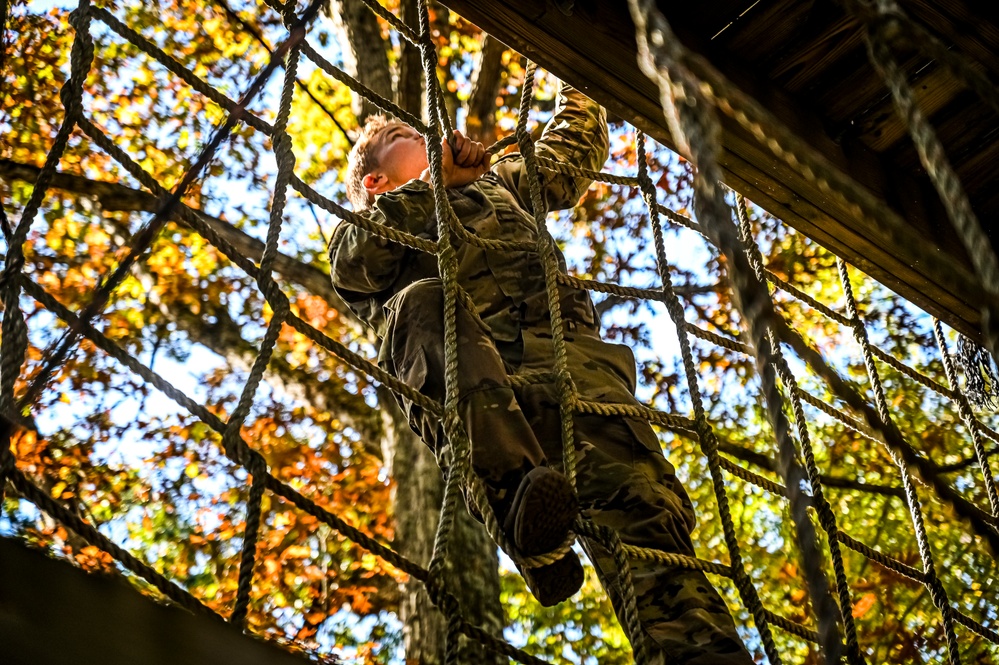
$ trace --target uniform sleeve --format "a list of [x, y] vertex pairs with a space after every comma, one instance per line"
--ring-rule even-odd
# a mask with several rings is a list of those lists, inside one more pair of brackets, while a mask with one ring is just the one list
[[[394, 283], [402, 267], [404, 255], [408, 248], [348, 222], [342, 222], [334, 231], [329, 248], [331, 278], [334, 288], [349, 303], [386, 289]], [[428, 183], [414, 179], [397, 189], [380, 195], [376, 198], [373, 208], [360, 215], [372, 222], [415, 235], [423, 234], [434, 209], [434, 199]]]
[[[608, 136], [605, 109], [570, 86], [562, 84], [557, 96], [555, 113], [536, 144], [536, 155], [592, 171], [599, 171], [608, 157]], [[590, 179], [556, 173], [542, 168], [540, 172], [543, 199], [548, 210], [559, 210], [573, 207], [591, 183]], [[507, 187], [519, 197], [521, 205], [528, 211], [532, 210], [527, 169], [520, 154], [512, 154], [497, 162], [493, 169]]]

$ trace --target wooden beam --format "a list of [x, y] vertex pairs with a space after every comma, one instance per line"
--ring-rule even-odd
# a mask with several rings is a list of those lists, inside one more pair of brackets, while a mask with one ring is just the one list
[[111, 579], [88, 575], [66, 563], [50, 559], [9, 539], [0, 538], [0, 661], [7, 665], [61, 665], [65, 663], [99, 663], [103, 665], [175, 665], [181, 663], [204, 663], [214, 665], [299, 665], [310, 662], [243, 634], [233, 626], [206, 616], [195, 616], [177, 608], [160, 605], [141, 595], [120, 578]]
[[[835, 139], [826, 132], [822, 118], [809, 110], [807, 103], [749, 71], [710, 39], [725, 24], [711, 8], [725, 0], [707, 0], [701, 3], [660, 2], [660, 6], [685, 46], [705, 57], [734, 84], [760, 102], [798, 136], [838, 168], [891, 206], [913, 226], [913, 238], [935, 252], [941, 247], [928, 238], [944, 238], [943, 250], [956, 256], [958, 263], [948, 274], [934, 274], [888, 240], [885, 233], [873, 223], [854, 218], [837, 200], [817, 189], [796, 170], [775, 158], [764, 146], [729, 119], [722, 116], [724, 152], [720, 160], [727, 184], [787, 223], [849, 261], [907, 299], [973, 338], [979, 337], [981, 287], [969, 270], [965, 255], [939, 205], [926, 203], [936, 195], [925, 186], [885, 165], [876, 152], [856, 138]], [[626, 4], [584, 0], [559, 3], [528, 0], [443, 0], [450, 8], [582, 91], [668, 147], [675, 148], [660, 106], [657, 87], [639, 71], [634, 29]]]

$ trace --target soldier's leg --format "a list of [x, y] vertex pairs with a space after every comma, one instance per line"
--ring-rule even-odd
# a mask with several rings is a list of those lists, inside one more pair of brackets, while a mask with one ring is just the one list
[[[615, 530], [624, 544], [689, 555], [694, 553], [689, 534], [695, 523], [692, 506], [671, 465], [663, 455], [654, 433], [647, 423], [595, 416], [578, 416], [573, 420], [577, 467], [576, 488], [584, 517]], [[652, 662], [682, 665], [752, 665], [753, 660], [740, 640], [726, 604], [703, 573], [632, 558], [630, 568], [639, 618]], [[528, 387], [520, 392], [521, 402], [538, 437], [551, 459], [559, 459], [560, 429], [557, 398], [541, 387]], [[624, 590], [612, 554], [597, 541], [581, 539], [622, 622]]]
[[[526, 421], [510, 386], [506, 368], [493, 340], [480, 321], [460, 305], [456, 317], [458, 365], [458, 407], [471, 442], [471, 462], [474, 472], [485, 482], [495, 509], [501, 513], [526, 473], [535, 467], [546, 465], [546, 458], [533, 432]], [[398, 293], [386, 303], [387, 328], [378, 363], [405, 383], [428, 397], [443, 403], [445, 396], [444, 300], [442, 284], [439, 279], [427, 279], [416, 282]], [[401, 402], [414, 428], [443, 463], [450, 459], [447, 442], [437, 418], [409, 400], [401, 397]]]
[[[584, 515], [596, 523], [613, 528], [625, 544], [692, 556], [695, 552], [689, 536], [696, 520], [688, 496], [676, 477], [674, 468], [664, 457], [654, 434], [647, 423], [616, 418], [581, 417], [576, 420], [577, 458], [577, 487]], [[655, 562], [632, 559], [630, 567], [639, 618], [650, 654], [669, 663], [688, 665], [750, 665], [754, 662], [739, 637], [725, 602], [702, 572], [667, 566]], [[584, 547], [598, 568], [615, 608], [621, 608], [624, 591], [612, 555], [599, 542], [585, 541]]]
[[[578, 514], [578, 504], [564, 475], [548, 469], [545, 455], [514, 396], [501, 355], [489, 333], [472, 314], [459, 305], [457, 311], [458, 407], [470, 441], [472, 470], [484, 483], [490, 504], [515, 551], [508, 554], [532, 556], [552, 551], [564, 541]], [[387, 330], [378, 362], [409, 386], [442, 403], [445, 396], [445, 362], [443, 326], [443, 292], [440, 279], [418, 281], [393, 297], [386, 305]], [[583, 581], [583, 569], [576, 555], [572, 552], [545, 567], [521, 570], [529, 587], [542, 605], [554, 605], [576, 592]], [[436, 418], [406, 398], [400, 399], [413, 427], [431, 447], [444, 467], [451, 456], [446, 449], [447, 440]]]

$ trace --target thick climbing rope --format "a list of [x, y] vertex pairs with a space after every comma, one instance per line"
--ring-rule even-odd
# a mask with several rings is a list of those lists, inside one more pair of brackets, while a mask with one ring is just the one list
[[[772, 360], [778, 375], [785, 386], [792, 406], [798, 437], [814, 499], [820, 523], [829, 538], [829, 546], [833, 564], [840, 608], [853, 606], [841, 552], [837, 538], [839, 531], [831, 505], [825, 497], [804, 412], [798, 392], [797, 382], [783, 354], [779, 341], [771, 328], [767, 333], [767, 340], [773, 352]], [[736, 194], [736, 207], [739, 224], [739, 231], [749, 261], [761, 285], [766, 284], [766, 272], [761, 252], [755, 242], [745, 198]], [[856, 626], [851, 612], [840, 612], [845, 627], [849, 662], [853, 665], [865, 662], [857, 640]]]
[[[674, 137], [698, 168], [694, 180], [694, 204], [701, 227], [729, 261], [736, 305], [746, 321], [771, 425], [778, 442], [780, 471], [785, 480], [802, 564], [819, 622], [819, 631], [824, 654], [830, 663], [838, 663], [842, 647], [838, 624], [840, 613], [830, 593], [813, 524], [808, 514], [801, 484], [805, 477], [783, 408], [784, 400], [778, 388], [774, 366], [778, 359], [769, 329], [769, 321], [775, 318], [772, 301], [764, 282], [752, 267], [739, 239], [721, 183], [721, 173], [717, 163], [719, 124], [699, 90], [696, 77], [680, 64], [679, 43], [665, 18], [653, 3], [630, 0], [629, 5], [638, 36], [639, 63], [644, 73], [658, 83], [664, 108]], [[684, 362], [692, 394], [696, 389], [693, 381], [694, 367], [688, 350], [684, 350]], [[651, 210], [656, 191], [646, 186], [642, 190]], [[643, 149], [639, 154], [639, 165], [645, 163]], [[657, 252], [661, 254], [661, 241], [657, 235]]]
[[[575, 483], [573, 417], [581, 413], [641, 418], [699, 442], [707, 460], [729, 560], [727, 564], [623, 544], [613, 531], [580, 519], [575, 532], [607, 548], [621, 572], [623, 622], [639, 663], [651, 662], [639, 625], [628, 560], [642, 559], [731, 578], [759, 631], [761, 645], [772, 664], [782, 662], [770, 628], [775, 627], [820, 646], [829, 664], [839, 660], [844, 630], [846, 659], [853, 665], [865, 662], [858, 640], [840, 544], [895, 572], [926, 586], [942, 618], [951, 662], [959, 662], [955, 623], [998, 645], [999, 634], [954, 607], [937, 574], [913, 480], [922, 482], [966, 519], [974, 533], [996, 548], [999, 502], [985, 438], [999, 445], [999, 435], [979, 421], [961, 393], [940, 322], [933, 324], [949, 388], [869, 343], [845, 265], [839, 263], [848, 312], [826, 306], [767, 269], [753, 238], [746, 201], [736, 196], [735, 219], [718, 181], [712, 108], [732, 117], [768, 147], [857, 213], [883, 221], [889, 235], [903, 233], [892, 213], [806, 150], [770, 116], [668, 37], [670, 28], [651, 2], [631, 0], [644, 69], [661, 86], [667, 117], [698, 168], [695, 221], [659, 204], [646, 161], [644, 135], [636, 137], [637, 175], [627, 176], [588, 171], [535, 155], [527, 124], [533, 92], [534, 64], [526, 68], [516, 133], [490, 148], [491, 155], [516, 142], [525, 163], [538, 236], [522, 241], [485, 240], [471, 234], [460, 224], [443, 190], [440, 138], [452, 132], [436, 72], [437, 60], [426, 1], [419, 2], [418, 25], [411, 27], [374, 0], [362, 2], [419, 49], [428, 91], [428, 123], [381, 97], [325, 59], [305, 38], [320, 1], [296, 15], [290, 2], [266, 1], [281, 17], [289, 34], [237, 101], [227, 97], [102, 7], [83, 0], [70, 17], [75, 34], [68, 78], [60, 94], [66, 114], [14, 230], [3, 224], [9, 249], [0, 281], [0, 298], [5, 304], [0, 345], [0, 492], [8, 479], [17, 493], [146, 580], [170, 600], [192, 611], [217, 617], [198, 600], [44, 492], [17, 466], [9, 441], [23, 414], [30, 412], [54, 372], [84, 337], [218, 433], [224, 453], [251, 473], [236, 599], [228, 621], [246, 628], [264, 492], [279, 496], [422, 583], [448, 620], [447, 661], [458, 663], [458, 635], [476, 640], [494, 652], [526, 664], [544, 662], [466, 622], [446, 574], [449, 541], [462, 490], [484, 517], [488, 532], [506, 551], [512, 551], [469, 464], [470, 443], [457, 412], [456, 308], [464, 301], [474, 314], [474, 304], [458, 282], [455, 243], [471, 243], [493, 250], [533, 251], [543, 263], [552, 326], [554, 363], [550, 371], [510, 378], [514, 384], [553, 383], [559, 396], [565, 474]], [[361, 372], [440, 418], [453, 450], [433, 554], [427, 568], [405, 558], [275, 478], [241, 432], [281, 331], [285, 324]], [[295, 315], [273, 274], [289, 187], [314, 205], [385, 239], [438, 256], [445, 290], [446, 397], [443, 404], [430, 400]], [[190, 398], [99, 331], [94, 324], [124, 278], [174, 217], [201, 235], [256, 281], [273, 313], [235, 410], [226, 421]], [[298, 179], [287, 126], [301, 57], [376, 106], [412, 125], [427, 138], [438, 230], [436, 242], [373, 224]], [[90, 300], [73, 312], [24, 273], [26, 242], [73, 130], [79, 129], [160, 201], [158, 212], [129, 240], [127, 250]], [[163, 187], [85, 115], [82, 89], [93, 63], [92, 22], [99, 21], [226, 111], [226, 117], [172, 192]], [[562, 285], [664, 303], [676, 329], [693, 409], [692, 418], [628, 404], [605, 404], [579, 399], [568, 365], [558, 287]], [[648, 211], [662, 287], [641, 289], [569, 276], [559, 266], [539, 186], [541, 170], [639, 189]], [[923, 566], [920, 570], [853, 538], [841, 529], [824, 492], [802, 403], [834, 419], [863, 439], [884, 445], [900, 465], [903, 496], [912, 517]], [[258, 266], [221, 237], [182, 200], [240, 121], [272, 139], [277, 160], [277, 175], [264, 250]], [[778, 446], [782, 484], [740, 466], [721, 454], [719, 440], [708, 419], [690, 344], [691, 336], [755, 359]], [[787, 499], [817, 622], [815, 630], [766, 609], [751, 577], [732, 518], [725, 473]], [[992, 511], [986, 512], [965, 499], [942, 477], [945, 469], [916, 453], [891, 420], [875, 360], [946, 398], [954, 400], [969, 432]], [[748, 333], [736, 339], [689, 323], [672, 281], [662, 220], [699, 232], [726, 254]], [[876, 400], [873, 408], [776, 314], [768, 284], [852, 331], [861, 346]], [[974, 234], [974, 227], [932, 134], [925, 131], [886, 45], [904, 36], [908, 24], [893, 5], [879, 0], [879, 13], [867, 13], [872, 59], [879, 66], [934, 171], [958, 228]], [[13, 394], [29, 342], [19, 298], [23, 292], [69, 326], [22, 395]], [[800, 389], [780, 344], [788, 344], [859, 418]], [[277, 118], [270, 124], [247, 109], [280, 67], [285, 71]], [[940, 58], [991, 103], [999, 97], [989, 83], [949, 54]], [[812, 507], [827, 538], [836, 595], [829, 588], [824, 559], [808, 509]], [[552, 554], [516, 561], [526, 567], [549, 564], [570, 550], [572, 537]], [[976, 269], [988, 278], [991, 269], [988, 255], [976, 261]], [[790, 403], [797, 443], [783, 406]]]
[[[906, 16], [895, 0], [873, 0], [873, 12], [866, 6], [859, 7], [857, 13], [866, 25], [865, 35], [870, 60], [887, 84], [896, 109], [905, 122], [924, 168], [937, 191], [951, 221], [967, 251], [986, 296], [982, 309], [984, 342], [992, 355], [999, 363], [999, 260], [935, 132], [916, 102], [914, 93], [891, 52], [890, 43], [904, 34], [904, 39], [939, 57], [943, 50], [938, 40], [931, 37]], [[969, 67], [955, 66], [955, 57], [944, 58], [944, 64], [995, 108], [999, 97], [995, 89]]]
[[[933, 557], [929, 545], [922, 508], [904, 458], [889, 447], [891, 454], [900, 468], [906, 500], [914, 526], [925, 578], [934, 603], [942, 613], [951, 663], [959, 663], [959, 654], [950, 603], [936, 573]], [[874, 394], [878, 412], [883, 422], [891, 424], [892, 418], [878, 370], [871, 352], [866, 328], [860, 316], [854, 296], [847, 266], [841, 259], [836, 259], [846, 300], [848, 314], [853, 324], [854, 334], [863, 351], [864, 361]]]

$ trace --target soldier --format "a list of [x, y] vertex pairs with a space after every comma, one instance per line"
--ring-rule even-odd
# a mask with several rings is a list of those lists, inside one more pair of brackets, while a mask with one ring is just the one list
[[[516, 552], [513, 559], [549, 552], [561, 545], [579, 511], [594, 523], [615, 529], [623, 543], [693, 556], [690, 532], [696, 523], [692, 506], [649, 423], [638, 419], [577, 414], [573, 418], [578, 501], [564, 475], [549, 467], [549, 460], [562, 460], [561, 423], [557, 390], [551, 383], [512, 386], [509, 376], [552, 371], [554, 362], [551, 323], [543, 267], [534, 251], [497, 251], [456, 239], [459, 284], [469, 295], [476, 312], [457, 306], [458, 410], [470, 438], [472, 471], [482, 480], [490, 503]], [[444, 401], [444, 298], [436, 256], [394, 243], [352, 224], [340, 224], [329, 245], [333, 286], [360, 318], [372, 326], [381, 341], [378, 364], [409, 386], [434, 400]], [[655, 661], [696, 665], [747, 665], [753, 661], [740, 639], [724, 602], [703, 573], [635, 559], [629, 563], [647, 649]], [[372, 222], [428, 239], [437, 239], [437, 219], [424, 138], [409, 126], [377, 117], [369, 120], [348, 159], [347, 191], [354, 208]], [[456, 132], [451, 145], [442, 141], [444, 187], [460, 223], [476, 237], [524, 242], [537, 239], [526, 168], [520, 154], [505, 155], [491, 167], [484, 147]], [[635, 361], [630, 348], [601, 340], [595, 306], [586, 291], [559, 285], [568, 367], [581, 400], [635, 405]], [[599, 170], [608, 155], [605, 110], [566, 85], [560, 89], [555, 113], [535, 147], [538, 155], [590, 170]], [[560, 602], [579, 590], [583, 576], [579, 560], [572, 551], [554, 563], [538, 568], [519, 567], [532, 593], [546, 606]], [[573, 207], [590, 184], [589, 180], [545, 171], [540, 185], [546, 211]], [[406, 398], [399, 398], [411, 424], [446, 468], [452, 453], [439, 421]], [[624, 605], [617, 567], [610, 552], [592, 539], [580, 538], [620, 618]]]

